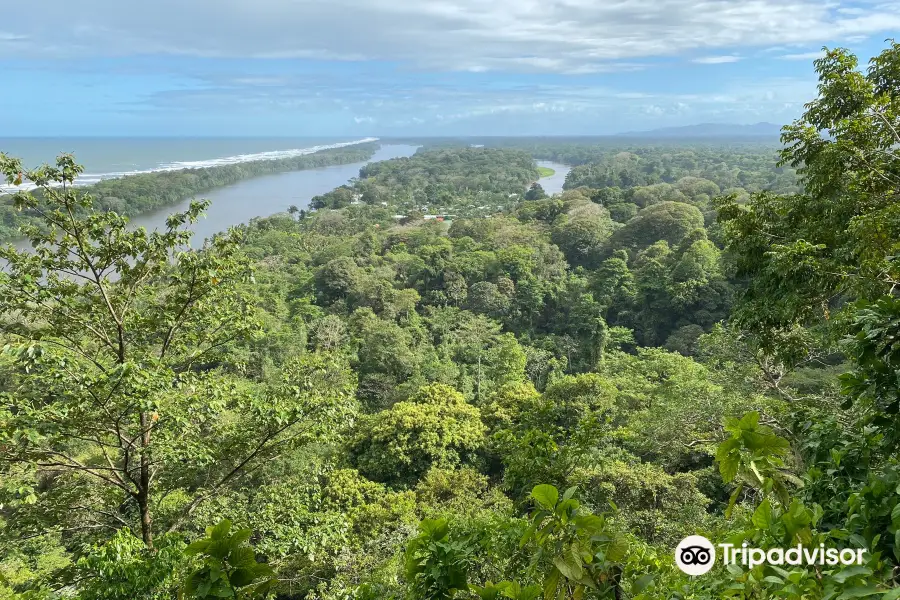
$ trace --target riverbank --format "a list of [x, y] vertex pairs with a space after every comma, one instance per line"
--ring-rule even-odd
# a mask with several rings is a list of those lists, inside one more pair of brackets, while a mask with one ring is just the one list
[[[537, 163], [539, 172], [541, 172], [541, 178], [537, 181], [548, 195], [562, 193], [566, 178], [572, 167], [562, 164], [549, 161], [539, 160]], [[543, 174], [548, 171], [551, 172], [547, 175]]]
[[[335, 144], [331, 147], [308, 152], [299, 149], [284, 157], [283, 152], [271, 153], [268, 157], [255, 154], [253, 160], [239, 161], [240, 156], [220, 159], [218, 163], [203, 167], [198, 165], [174, 170], [165, 168], [101, 181], [83, 188], [93, 196], [95, 209], [113, 211], [132, 218], [159, 210], [167, 210], [188, 198], [196, 197], [252, 178], [280, 173], [314, 169], [336, 165], [364, 164], [376, 154], [380, 146], [374, 141]], [[18, 227], [34, 220], [33, 216], [16, 210], [8, 197], [0, 196], [0, 242], [12, 239], [18, 232]]]
[[[311, 199], [346, 184], [351, 179], [359, 176], [360, 168], [372, 162], [412, 156], [419, 147], [408, 145], [382, 145], [373, 155], [366, 160], [348, 164], [296, 171], [248, 179], [203, 195], [211, 203], [204, 217], [190, 228], [195, 232], [191, 245], [198, 246], [207, 238], [230, 227], [249, 222], [252, 218], [263, 217], [286, 211], [293, 205], [300, 209], [307, 209]], [[192, 199], [188, 198], [174, 205], [132, 219], [132, 224], [137, 227], [141, 226], [151, 229], [163, 227], [166, 219], [170, 214], [186, 209]]]

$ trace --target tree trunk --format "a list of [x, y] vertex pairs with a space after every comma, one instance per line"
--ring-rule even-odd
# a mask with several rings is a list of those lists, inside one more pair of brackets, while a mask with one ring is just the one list
[[152, 520], [149, 507], [149, 499], [146, 490], [139, 493], [137, 500], [139, 506], [141, 517], [141, 521], [142, 539], [148, 549], [153, 550]]
[[142, 538], [148, 549], [153, 550], [152, 518], [150, 511], [150, 458], [149, 454], [150, 444], [150, 430], [151, 422], [148, 414], [143, 410], [140, 414], [141, 438], [142, 450], [140, 460], [140, 483], [137, 501], [140, 509], [141, 519]]

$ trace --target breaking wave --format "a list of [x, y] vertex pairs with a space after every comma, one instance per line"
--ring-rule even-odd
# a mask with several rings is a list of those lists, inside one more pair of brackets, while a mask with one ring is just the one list
[[[103, 180], [119, 178], [134, 175], [157, 172], [214, 167], [242, 163], [265, 160], [276, 160], [295, 157], [310, 154], [324, 150], [340, 148], [355, 145], [378, 141], [379, 138], [371, 137], [357, 140], [324, 145], [318, 145], [305, 148], [290, 149], [238, 155], [197, 161], [180, 161], [168, 163], [163, 163], [152, 169], [96, 173], [82, 173], [76, 181], [76, 185], [82, 186], [91, 185]], [[34, 184], [27, 182], [19, 186], [10, 186], [0, 182], [0, 192], [8, 192], [24, 189], [34, 189]]]

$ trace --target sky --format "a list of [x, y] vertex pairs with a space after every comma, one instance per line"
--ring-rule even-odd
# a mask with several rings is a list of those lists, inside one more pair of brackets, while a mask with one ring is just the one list
[[599, 135], [699, 123], [789, 123], [817, 93], [813, 61], [825, 48], [845, 47], [857, 54], [863, 64], [887, 46], [885, 40], [900, 30], [900, 0], [153, 0], [35, 0], [25, 3], [0, 2], [0, 136], [211, 136]]

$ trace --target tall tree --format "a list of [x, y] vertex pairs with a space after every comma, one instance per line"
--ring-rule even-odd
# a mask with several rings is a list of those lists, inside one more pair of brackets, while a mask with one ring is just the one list
[[900, 184], [900, 132], [900, 44], [895, 43], [872, 60], [867, 73], [859, 72], [857, 58], [845, 50], [831, 50], [815, 64], [820, 77], [819, 97], [808, 104], [803, 117], [784, 129], [782, 163], [797, 166], [807, 193], [795, 195], [755, 194], [747, 205], [738, 205], [735, 198], [720, 202], [719, 219], [725, 223], [727, 248], [741, 276], [747, 277], [749, 283], [736, 316], [742, 324], [776, 340], [775, 331], [829, 320], [829, 313], [857, 298], [871, 301], [885, 294], [900, 294], [900, 271], [896, 258], [900, 249], [900, 224], [897, 198]]
[[0, 325], [7, 362], [0, 380], [0, 474], [14, 468], [32, 469], [39, 503], [53, 506], [74, 529], [137, 526], [147, 547], [153, 547], [153, 509], [172, 491], [180, 492], [167, 526], [173, 530], [202, 501], [270, 455], [322, 431], [331, 408], [350, 396], [349, 384], [323, 361], [287, 366], [288, 382], [268, 390], [215, 369], [226, 359], [225, 346], [257, 331], [252, 300], [242, 282], [253, 280], [236, 231], [216, 236], [197, 251], [189, 248], [191, 232], [183, 226], [195, 221], [207, 204], [194, 202], [186, 212], [170, 216], [164, 232], [129, 227], [127, 219], [115, 213], [95, 211], [90, 197], [72, 186], [82, 168], [65, 154], [55, 164], [24, 173], [20, 162], [0, 154], [0, 167], [10, 183], [26, 178], [38, 185], [38, 193], [17, 192], [15, 205], [41, 215], [41, 225], [22, 228], [35, 250], [23, 253], [9, 246], [0, 250], [7, 271], [0, 274]]

